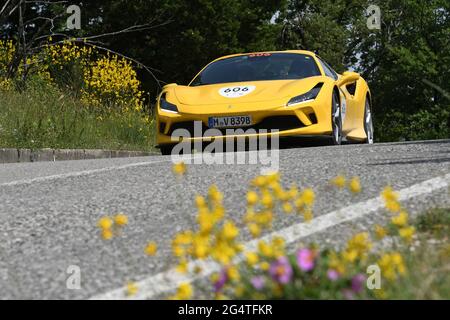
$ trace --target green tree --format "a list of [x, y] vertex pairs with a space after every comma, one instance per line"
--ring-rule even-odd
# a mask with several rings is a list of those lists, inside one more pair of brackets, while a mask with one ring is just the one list
[[222, 55], [245, 51], [276, 49], [276, 39], [279, 26], [269, 22], [279, 8], [283, 6], [285, 0], [196, 0], [188, 1], [182, 0], [134, 1], [114, 0], [107, 4], [91, 5], [86, 12], [90, 16], [102, 16], [90, 28], [98, 34], [105, 33], [124, 28], [130, 25], [148, 23], [159, 25], [159, 27], [140, 33], [133, 33], [113, 36], [107, 41], [107, 45], [115, 50], [123, 52], [161, 71], [158, 76], [163, 82], [177, 82], [185, 85], [205, 64]]
[[[382, 139], [389, 140], [401, 138], [409, 139], [430, 138], [429, 131], [436, 132], [435, 138], [448, 137], [448, 131], [436, 129], [450, 126], [448, 116], [450, 102], [442, 92], [430, 86], [429, 81], [446, 91], [450, 91], [450, 70], [449, 66], [450, 52], [450, 3], [445, 0], [396, 0], [378, 1], [382, 14], [382, 29], [378, 32], [373, 33], [364, 28], [360, 29], [362, 36], [358, 48], [354, 50], [353, 55], [361, 54], [359, 69], [368, 80], [374, 93], [376, 104], [376, 116], [379, 123], [385, 125], [379, 126], [379, 135]], [[404, 130], [400, 133], [393, 127], [401, 127], [406, 128], [415, 127], [417, 131]]]
[[355, 25], [360, 25], [362, 20], [364, 19], [365, 1], [361, 0], [350, 1], [346, 0], [329, 1], [317, 0], [291, 0], [287, 8], [279, 17], [278, 23], [283, 24], [282, 34], [280, 34], [280, 48], [287, 49], [301, 49], [314, 51], [328, 62], [339, 72], [345, 71], [347, 67], [346, 62], [346, 58], [351, 48], [349, 41], [352, 40], [355, 33]]

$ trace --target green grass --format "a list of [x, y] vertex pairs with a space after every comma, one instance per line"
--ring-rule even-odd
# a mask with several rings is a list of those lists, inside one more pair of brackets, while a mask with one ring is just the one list
[[417, 220], [417, 227], [419, 232], [431, 235], [432, 236], [443, 238], [450, 238], [450, 209], [436, 209], [428, 212]]
[[419, 217], [416, 223], [416, 227], [418, 232], [418, 245], [414, 246], [414, 251], [410, 252], [405, 252], [404, 256], [408, 271], [408, 276], [402, 279], [398, 280], [398, 283], [390, 288], [389, 297], [393, 299], [450, 299], [450, 245], [449, 241], [450, 233], [450, 209], [438, 209], [430, 211]]
[[153, 149], [154, 143], [154, 121], [147, 123], [139, 112], [121, 114], [105, 112], [100, 113], [82, 105], [79, 101], [63, 94], [57, 89], [42, 82], [32, 82], [26, 91], [22, 92], [8, 91], [0, 93], [0, 148], [61, 148], [109, 149], [122, 150], [141, 150], [148, 151]]

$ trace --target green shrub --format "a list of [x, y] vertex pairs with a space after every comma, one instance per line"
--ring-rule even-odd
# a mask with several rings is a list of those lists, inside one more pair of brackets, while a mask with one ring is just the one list
[[444, 106], [434, 106], [427, 110], [424, 109], [412, 114], [398, 111], [394, 111], [387, 114], [377, 114], [376, 121], [375, 127], [377, 140], [380, 142], [385, 142], [405, 140], [408, 141], [421, 140], [444, 139], [450, 138], [450, 105]]
[[38, 76], [34, 76], [29, 79], [26, 90], [20, 93], [12, 90], [3, 91], [0, 95], [0, 147], [37, 148], [97, 148], [143, 150], [148, 150], [154, 145], [154, 122], [151, 118], [143, 116], [142, 112], [133, 110], [126, 112], [114, 111], [98, 113], [93, 108], [89, 108], [73, 97], [63, 92]]

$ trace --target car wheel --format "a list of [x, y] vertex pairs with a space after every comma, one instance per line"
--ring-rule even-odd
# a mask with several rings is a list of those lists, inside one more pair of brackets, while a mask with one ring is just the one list
[[339, 96], [336, 92], [333, 92], [332, 101], [332, 110], [331, 117], [332, 131], [332, 135], [330, 140], [330, 144], [333, 145], [341, 145], [342, 143], [342, 117], [341, 106]]
[[370, 103], [368, 99], [366, 99], [365, 109], [364, 118], [364, 129], [367, 137], [365, 141], [365, 143], [370, 144], [374, 144], [374, 130], [373, 121]]

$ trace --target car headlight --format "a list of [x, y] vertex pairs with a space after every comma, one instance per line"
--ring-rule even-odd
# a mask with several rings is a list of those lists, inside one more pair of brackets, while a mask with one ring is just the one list
[[166, 98], [165, 94], [161, 97], [160, 102], [160, 109], [169, 112], [178, 113], [178, 110], [176, 105], [171, 103], [166, 100]]
[[319, 83], [312, 89], [308, 92], [304, 94], [294, 97], [287, 103], [287, 106], [290, 106], [298, 104], [315, 100], [319, 93], [323, 85], [323, 83]]

